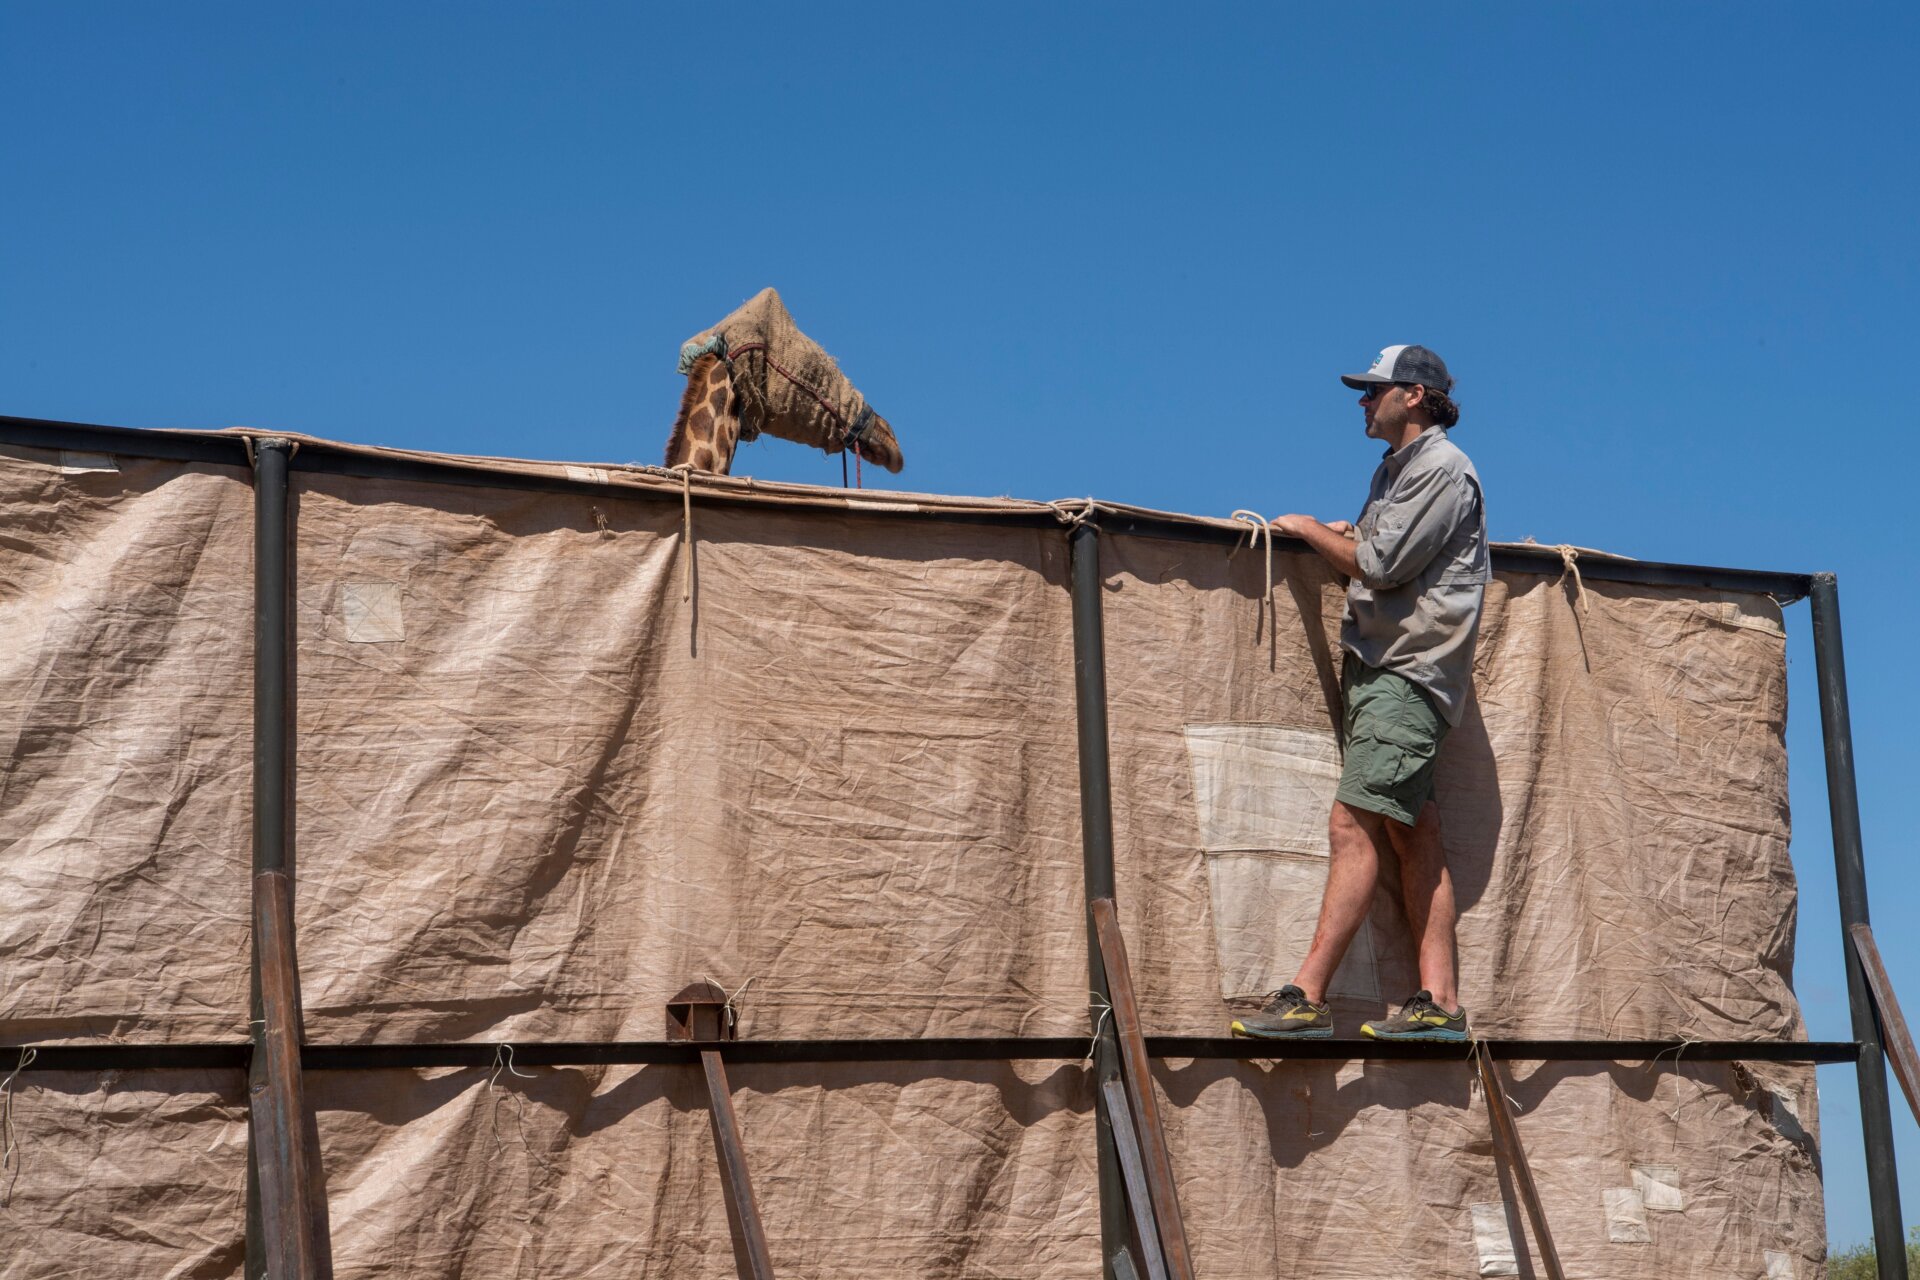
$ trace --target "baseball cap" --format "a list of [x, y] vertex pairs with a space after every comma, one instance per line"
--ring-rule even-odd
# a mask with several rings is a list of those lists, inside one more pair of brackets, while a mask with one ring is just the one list
[[1443, 392], [1451, 391], [1454, 382], [1440, 357], [1430, 349], [1420, 345], [1397, 345], [1383, 348], [1367, 372], [1355, 375], [1341, 375], [1341, 381], [1350, 388], [1361, 390], [1371, 385], [1390, 383], [1420, 384]]

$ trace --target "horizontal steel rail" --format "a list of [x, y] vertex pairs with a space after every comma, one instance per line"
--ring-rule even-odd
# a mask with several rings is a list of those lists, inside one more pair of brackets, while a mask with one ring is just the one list
[[[1079, 1036], [768, 1040], [713, 1042], [511, 1042], [514, 1066], [700, 1065], [702, 1049], [718, 1049], [730, 1065], [1084, 1060], [1089, 1040]], [[1853, 1041], [1739, 1041], [1567, 1039], [1493, 1039], [1480, 1042], [1494, 1060], [1544, 1062], [1700, 1062], [1753, 1061], [1824, 1064], [1856, 1062], [1861, 1047]], [[1277, 1043], [1234, 1038], [1145, 1036], [1148, 1055], [1155, 1059], [1469, 1062], [1470, 1046], [1458, 1043], [1384, 1042], [1360, 1038]], [[246, 1069], [252, 1047], [235, 1042], [187, 1044], [38, 1045], [26, 1071], [141, 1069]], [[305, 1044], [300, 1052], [303, 1071], [493, 1066], [500, 1042]], [[12, 1069], [9, 1059], [28, 1046], [0, 1047], [0, 1069]]]
[[[288, 465], [295, 472], [681, 503], [679, 490], [499, 471], [445, 459], [373, 456], [305, 440]], [[246, 467], [246, 437], [225, 438], [163, 430], [103, 426], [0, 415], [0, 444]], [[1770, 594], [1784, 603], [1806, 597], [1812, 584], [1810, 574], [1653, 561], [1583, 558], [1578, 567], [1583, 580]], [[1109, 533], [1228, 546], [1242, 540], [1245, 533], [1148, 513], [1102, 510], [1096, 520]], [[888, 514], [899, 518], [1034, 528], [1061, 528], [1060, 519], [1050, 510], [973, 511], [924, 509]], [[1559, 552], [1551, 546], [1523, 547], [1507, 544], [1494, 549], [1494, 566], [1501, 571], [1556, 576], [1565, 570]], [[706, 506], [753, 507], [765, 504], [749, 495], [702, 491], [698, 500]], [[1307, 551], [1307, 543], [1277, 536], [1275, 545], [1293, 551]]]

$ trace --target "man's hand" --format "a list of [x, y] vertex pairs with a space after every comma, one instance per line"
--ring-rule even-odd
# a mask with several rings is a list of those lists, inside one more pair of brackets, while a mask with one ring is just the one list
[[1284, 535], [1305, 541], [1339, 572], [1350, 578], [1359, 576], [1354, 542], [1348, 536], [1352, 528], [1350, 522], [1340, 520], [1329, 526], [1312, 517], [1296, 514], [1280, 516], [1271, 522], [1273, 528]]
[[1308, 535], [1303, 531], [1307, 525], [1318, 525], [1335, 534], [1345, 537], [1352, 536], [1354, 527], [1350, 521], [1340, 520], [1323, 524], [1312, 517], [1300, 515], [1286, 515], [1275, 518], [1271, 523], [1273, 527], [1284, 535], [1305, 539]]

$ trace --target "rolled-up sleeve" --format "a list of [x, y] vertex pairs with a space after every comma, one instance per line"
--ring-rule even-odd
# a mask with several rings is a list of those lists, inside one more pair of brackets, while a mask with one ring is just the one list
[[1373, 533], [1356, 545], [1356, 559], [1362, 581], [1369, 589], [1384, 590], [1400, 586], [1417, 576], [1440, 552], [1471, 507], [1472, 494], [1464, 483], [1437, 467], [1411, 478], [1409, 484], [1379, 510]]

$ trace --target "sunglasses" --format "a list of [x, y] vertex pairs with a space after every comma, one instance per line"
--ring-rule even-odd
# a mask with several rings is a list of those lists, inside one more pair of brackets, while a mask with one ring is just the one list
[[1376, 383], [1369, 384], [1362, 394], [1362, 400], [1376, 400], [1400, 384], [1394, 383]]

